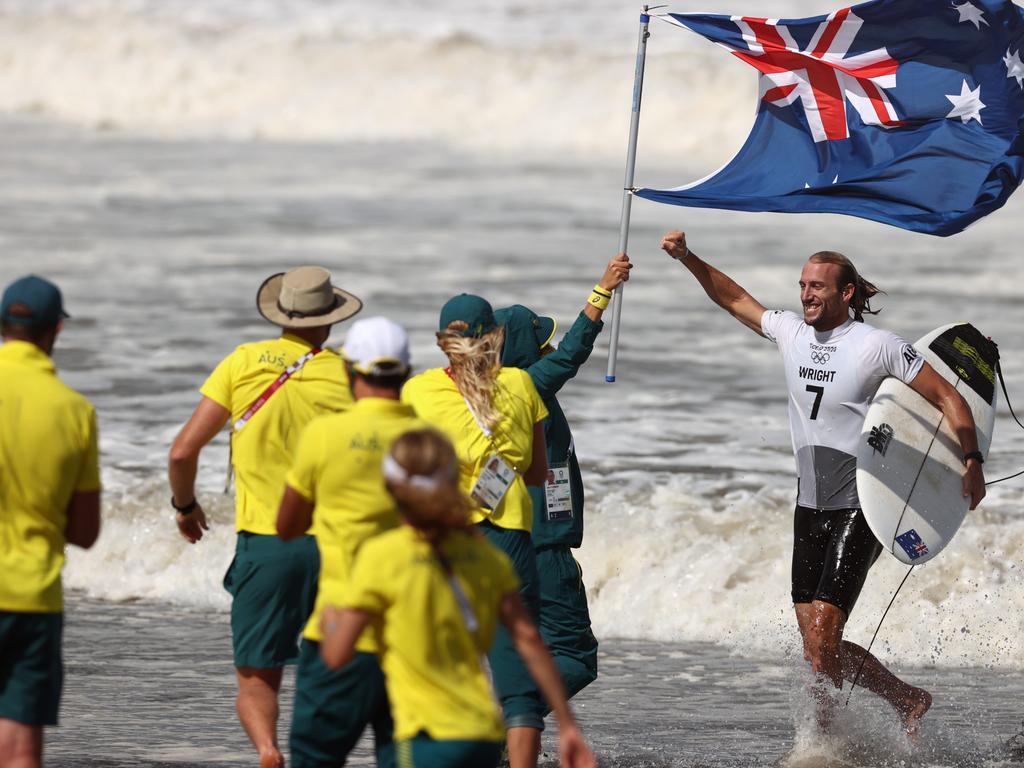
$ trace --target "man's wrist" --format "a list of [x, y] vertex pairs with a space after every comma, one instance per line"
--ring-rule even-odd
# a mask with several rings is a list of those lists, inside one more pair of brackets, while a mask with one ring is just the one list
[[963, 459], [965, 465], [968, 465], [971, 460], [975, 461], [979, 465], [984, 464], [984, 456], [980, 451], [976, 450], [964, 454]]
[[684, 253], [680, 256], [675, 255], [673, 254], [672, 258], [682, 264], [684, 264], [688, 258], [693, 253], [687, 248]]
[[172, 507], [174, 508], [176, 512], [185, 516], [191, 514], [198, 506], [197, 498], [193, 495], [192, 500], [188, 503], [184, 505], [178, 505], [174, 496], [172, 495], [170, 502]]

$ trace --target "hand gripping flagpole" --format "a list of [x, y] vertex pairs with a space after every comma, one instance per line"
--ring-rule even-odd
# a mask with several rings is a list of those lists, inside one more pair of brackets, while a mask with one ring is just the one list
[[[644, 4], [640, 19], [640, 26], [636, 62], [629, 138], [620, 223], [619, 252], [627, 252], [637, 142], [647, 40], [649, 36], [648, 27], [650, 19], [648, 12], [650, 7]], [[615, 372], [622, 305], [623, 284], [615, 290], [612, 302], [612, 314], [611, 335], [606, 376], [606, 382], [612, 383], [616, 380]]]

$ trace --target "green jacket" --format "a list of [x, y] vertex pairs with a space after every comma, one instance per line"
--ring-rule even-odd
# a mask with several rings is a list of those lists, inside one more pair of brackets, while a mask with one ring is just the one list
[[583, 535], [584, 489], [569, 424], [555, 396], [589, 358], [596, 340], [603, 327], [603, 322], [593, 322], [582, 312], [562, 339], [556, 350], [541, 358], [534, 330], [536, 315], [524, 307], [516, 306], [495, 312], [497, 322], [505, 326], [506, 337], [502, 360], [504, 366], [522, 368], [528, 372], [549, 412], [544, 424], [549, 468], [565, 465], [570, 476], [571, 510], [549, 512], [544, 488], [529, 487], [534, 511], [532, 537], [535, 548], [559, 546], [580, 547]]

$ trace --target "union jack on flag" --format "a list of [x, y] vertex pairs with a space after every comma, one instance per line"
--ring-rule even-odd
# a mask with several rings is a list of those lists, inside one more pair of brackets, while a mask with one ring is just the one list
[[678, 205], [760, 211], [846, 213], [929, 234], [951, 235], [1003, 205], [1024, 177], [1024, 11], [1009, 0], [873, 0], [824, 16], [789, 20], [701, 14], [667, 14], [661, 18], [705, 36], [757, 70], [759, 79], [759, 110], [749, 138], [731, 162], [707, 179], [670, 190], [638, 189], [637, 196]]
[[929, 553], [929, 549], [921, 537], [915, 529], [911, 529], [896, 537], [896, 542], [900, 544], [910, 560], [915, 560]]

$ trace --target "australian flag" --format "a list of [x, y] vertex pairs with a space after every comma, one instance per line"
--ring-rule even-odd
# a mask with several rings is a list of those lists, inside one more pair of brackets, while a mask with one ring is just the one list
[[915, 529], [910, 529], [901, 535], [896, 537], [896, 540], [907, 554], [910, 560], [915, 560], [929, 553], [928, 547]]
[[872, 0], [825, 16], [784, 20], [701, 14], [668, 14], [662, 18], [695, 31], [730, 51], [759, 72], [759, 106], [754, 126], [744, 146], [730, 163], [706, 179], [672, 190], [639, 189], [637, 196], [670, 204], [752, 211], [825, 212], [853, 215], [920, 232], [947, 237], [1003, 205], [1022, 180], [1024, 161], [1024, 11], [1009, 0]]

